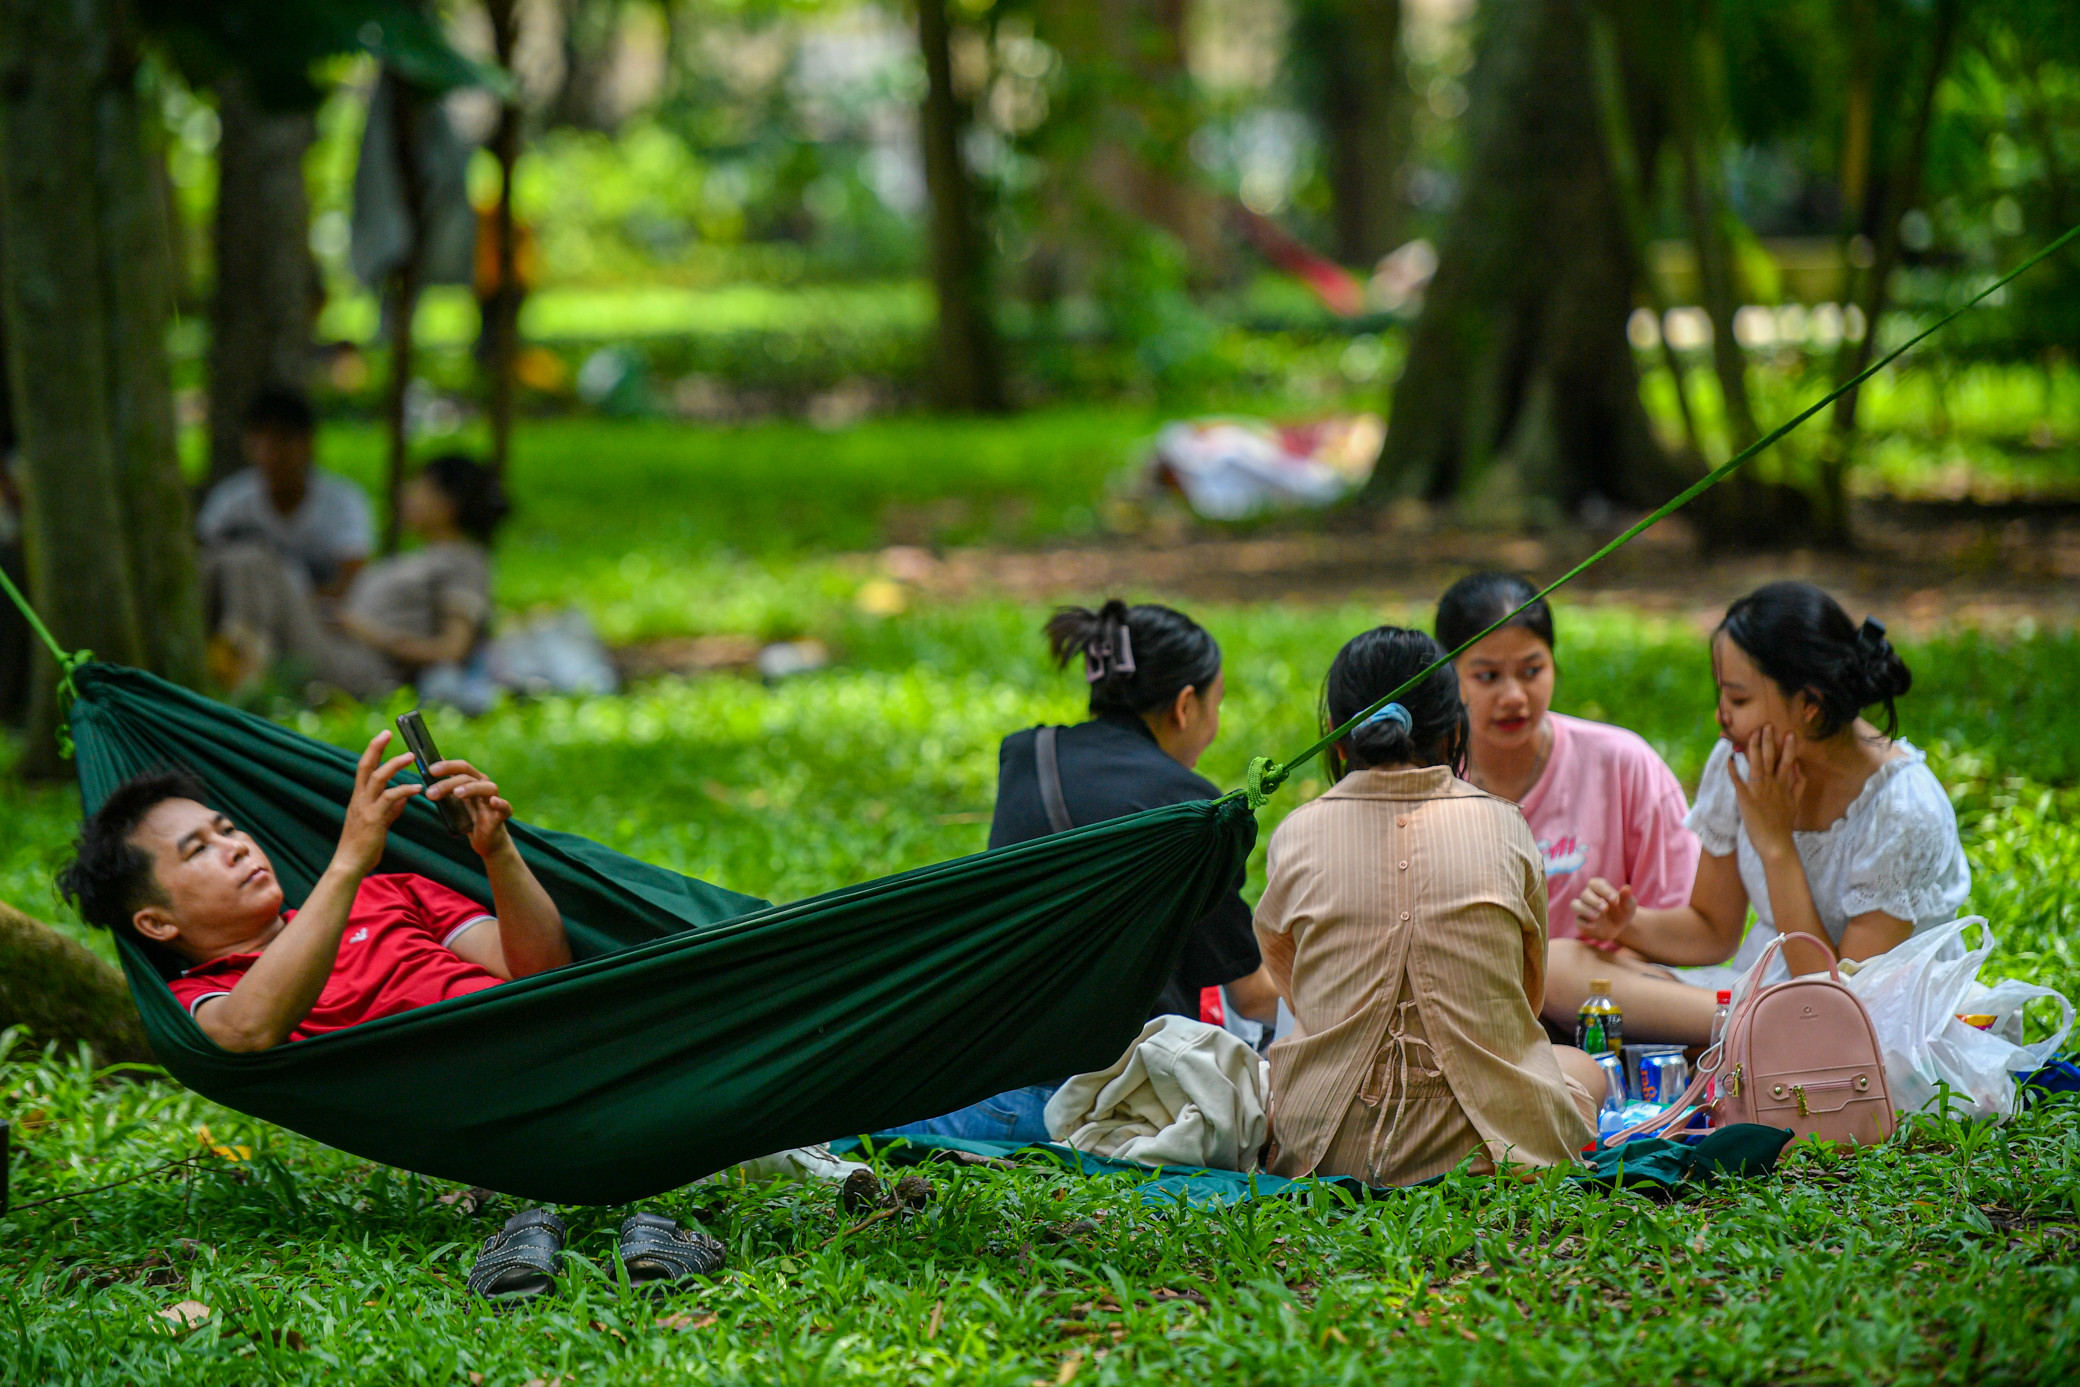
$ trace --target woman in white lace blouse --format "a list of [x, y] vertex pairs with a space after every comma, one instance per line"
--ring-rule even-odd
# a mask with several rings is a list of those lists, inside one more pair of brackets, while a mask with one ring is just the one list
[[[1910, 672], [1873, 618], [1858, 628], [1830, 596], [1807, 583], [1783, 582], [1766, 586], [1732, 604], [1711, 645], [1722, 739], [1709, 758], [1687, 823], [1704, 845], [1689, 904], [1670, 910], [1639, 910], [1629, 890], [1595, 880], [1574, 904], [1582, 940], [1553, 943], [1548, 996], [1581, 1001], [1593, 976], [1609, 978], [1630, 1038], [1702, 1043], [1707, 1040], [1717, 989], [1730, 987], [1781, 931], [1830, 940], [1833, 958], [1861, 960], [1885, 952], [1922, 930], [1952, 921], [1969, 891], [1970, 878], [1950, 801], [1919, 750], [1896, 736], [1896, 699], [1911, 688]], [[1826, 968], [1832, 960], [1817, 947], [1793, 941], [1772, 962], [1773, 979]], [[1883, 731], [1860, 714], [1879, 704], [1886, 714]], [[1742, 935], [1750, 905], [1755, 924]]]

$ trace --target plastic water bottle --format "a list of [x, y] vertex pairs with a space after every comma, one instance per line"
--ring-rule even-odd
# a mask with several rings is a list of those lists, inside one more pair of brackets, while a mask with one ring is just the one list
[[1604, 1053], [1618, 1054], [1622, 1051], [1623, 1035], [1622, 1014], [1619, 1007], [1609, 995], [1611, 984], [1609, 979], [1591, 979], [1591, 994], [1582, 1005], [1578, 1014], [1576, 1041], [1578, 1047], [1592, 1056]]
[[[1710, 1026], [1710, 1038], [1707, 1049], [1718, 1046], [1724, 1038], [1730, 1019], [1731, 990], [1721, 989], [1716, 992], [1716, 1009]], [[1715, 1077], [1708, 1080], [1703, 1097], [1705, 1104], [1715, 1102], [1717, 1081]], [[1720, 1058], [1720, 1066], [1724, 1066], [1723, 1054]]]

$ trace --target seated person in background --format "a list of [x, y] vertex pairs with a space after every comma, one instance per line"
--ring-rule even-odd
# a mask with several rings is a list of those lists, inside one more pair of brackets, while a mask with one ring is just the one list
[[197, 515], [197, 536], [205, 551], [241, 544], [260, 544], [289, 565], [294, 579], [307, 591], [326, 598], [342, 595], [373, 550], [374, 534], [369, 501], [358, 485], [313, 465], [314, 413], [301, 391], [274, 386], [259, 392], [246, 413], [243, 446], [249, 465], [214, 485]]
[[[1781, 930], [1831, 940], [1831, 957], [1803, 941], [1786, 944], [1764, 981], [1825, 969], [1837, 958], [1861, 960], [1888, 951], [1919, 931], [1954, 920], [1971, 887], [1951, 801], [1917, 749], [1896, 736], [1896, 698], [1910, 691], [1911, 673], [1873, 618], [1858, 627], [1828, 594], [1804, 582], [1771, 583], [1732, 604], [1711, 642], [1721, 738], [1707, 761], [1688, 823], [1702, 840], [1703, 852], [1687, 904], [1668, 909], [1645, 909], [1627, 887], [1595, 879], [1573, 904], [1583, 941], [1610, 941], [1624, 947], [1614, 956], [1571, 941], [1554, 945], [1553, 1005], [1574, 1008], [1586, 997], [1591, 975], [1610, 979], [1630, 1038], [1706, 1044], [1718, 988], [1731, 988]], [[1859, 715], [1874, 704], [1886, 709], [1883, 732]], [[1743, 933], [1751, 905], [1756, 922]]]
[[[1680, 907], [1688, 898], [1700, 854], [1697, 837], [1683, 823], [1688, 808], [1679, 780], [1643, 738], [1621, 727], [1550, 712], [1556, 677], [1554, 628], [1551, 610], [1542, 599], [1458, 657], [1455, 666], [1469, 721], [1466, 780], [1520, 807], [1545, 862], [1549, 941], [1575, 938], [1574, 901], [1594, 879], [1629, 887], [1638, 903], [1653, 909]], [[1464, 577], [1445, 593], [1436, 612], [1436, 640], [1451, 651], [1537, 596], [1535, 588], [1516, 575], [1491, 572]], [[1572, 1025], [1575, 1011], [1550, 989], [1544, 1014], [1552, 1021]]]
[[347, 635], [387, 659], [398, 679], [409, 679], [429, 666], [462, 662], [481, 638], [490, 615], [491, 577], [489, 546], [510, 508], [502, 484], [487, 466], [461, 454], [445, 454], [428, 461], [402, 488], [400, 516], [406, 530], [420, 541], [420, 548], [369, 564], [349, 588], [338, 622]]
[[501, 483], [487, 467], [465, 456], [450, 453], [430, 460], [406, 482], [400, 497], [400, 520], [419, 548], [377, 560], [359, 571], [329, 620], [269, 551], [254, 545], [235, 546], [214, 555], [205, 565], [214, 632], [237, 653], [219, 672], [223, 683], [237, 689], [279, 662], [361, 699], [378, 700], [433, 666], [459, 663], [468, 657], [484, 633], [491, 605], [490, 541], [509, 508]]
[[[391, 733], [375, 736], [361, 756], [336, 855], [298, 910], [283, 911], [284, 892], [261, 848], [223, 813], [209, 807], [200, 783], [181, 770], [144, 774], [119, 786], [83, 828], [75, 860], [61, 876], [60, 885], [90, 923], [132, 935], [175, 958], [184, 968], [168, 985], [210, 1038], [229, 1051], [259, 1051], [479, 990], [566, 964], [572, 958], [560, 913], [518, 852], [506, 828], [512, 808], [480, 772], [459, 759], [436, 763], [432, 786], [388, 784], [412, 757], [380, 758]], [[369, 876], [406, 801], [422, 791], [434, 799], [451, 796], [471, 810], [470, 842], [485, 862], [495, 912], [415, 874]]]
[[[994, 849], [1161, 806], [1217, 798], [1221, 791], [1192, 769], [1217, 735], [1224, 688], [1220, 649], [1210, 634], [1184, 614], [1160, 605], [1133, 606], [1112, 599], [1095, 612], [1077, 606], [1058, 609], [1045, 628], [1056, 667], [1078, 658], [1089, 689], [1090, 721], [1054, 730], [1052, 766], [1042, 767], [1038, 728], [1013, 733], [1001, 745], [999, 787], [988, 847]], [[1264, 978], [1239, 875], [1227, 897], [1193, 927], [1176, 970], [1150, 1012], [1199, 1018], [1201, 989], [1224, 985], [1236, 1009], [1256, 1020], [1276, 1019], [1276, 998]], [[896, 1133], [1014, 1141], [1047, 1141], [1044, 1110], [1058, 1083], [1008, 1092], [952, 1114], [893, 1129]]]
[[[1267, 885], [1256, 910], [1255, 927], [1271, 978], [1297, 1019], [1294, 1030], [1271, 1047], [1272, 1135], [1266, 1166], [1277, 1175], [1355, 1177], [1374, 1185], [1409, 1185], [1452, 1169], [1473, 1152], [1475, 1170], [1570, 1164], [1589, 1140], [1605, 1082], [1596, 1063], [1579, 1049], [1551, 1045], [1539, 1021], [1546, 961], [1544, 862], [1517, 808], [1460, 780], [1468, 725], [1453, 671], [1445, 668], [1373, 716], [1327, 753], [1333, 786], [1283, 820], [1269, 842]], [[1445, 653], [1423, 633], [1381, 626], [1348, 642], [1329, 671], [1323, 697], [1325, 730], [1341, 724]]]

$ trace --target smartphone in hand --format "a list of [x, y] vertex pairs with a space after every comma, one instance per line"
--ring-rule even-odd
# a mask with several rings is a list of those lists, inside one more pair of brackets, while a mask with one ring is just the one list
[[[414, 757], [420, 777], [430, 786], [436, 778], [430, 768], [441, 760], [419, 711], [415, 709], [397, 717], [397, 724], [406, 747]], [[433, 802], [448, 830], [455, 835], [467, 837], [473, 824], [472, 812], [466, 804], [450, 796]]]

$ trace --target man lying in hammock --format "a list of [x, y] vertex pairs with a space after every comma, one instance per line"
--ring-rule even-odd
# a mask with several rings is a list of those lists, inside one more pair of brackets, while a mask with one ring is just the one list
[[[385, 730], [361, 754], [336, 853], [299, 910], [283, 911], [284, 891], [262, 849], [209, 800], [194, 776], [179, 769], [140, 774], [117, 788], [83, 828], [76, 858], [59, 880], [86, 920], [114, 931], [126, 930], [185, 965], [168, 986], [210, 1038], [229, 1051], [259, 1051], [473, 992], [563, 965], [572, 957], [559, 911], [516, 849], [505, 826], [513, 811], [494, 783], [464, 760], [438, 761], [431, 785], [389, 783], [412, 757], [381, 758], [391, 734]], [[370, 875], [407, 800], [422, 793], [433, 800], [452, 797], [471, 811], [470, 844], [485, 861], [494, 912], [423, 876]]]

